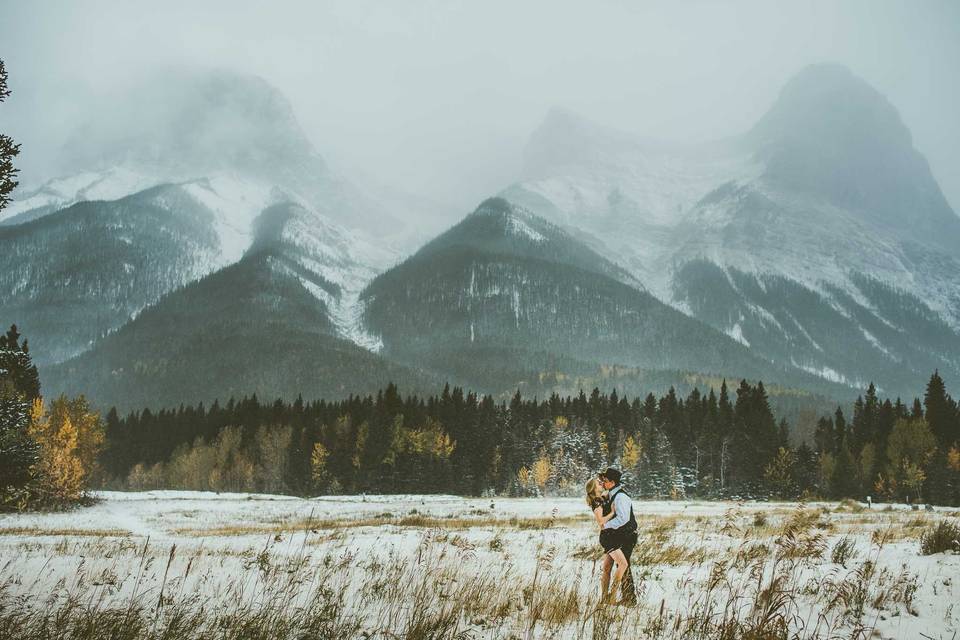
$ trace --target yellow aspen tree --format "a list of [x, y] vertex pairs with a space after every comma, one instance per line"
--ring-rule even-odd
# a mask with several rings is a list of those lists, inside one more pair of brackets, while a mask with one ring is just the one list
[[441, 432], [437, 432], [434, 436], [434, 441], [432, 449], [432, 452], [434, 456], [440, 459], [449, 459], [455, 448], [455, 443], [448, 434]]
[[948, 467], [955, 471], [960, 472], [960, 448], [955, 445], [949, 449], [947, 456]]
[[624, 443], [622, 459], [622, 465], [624, 469], [634, 469], [640, 460], [642, 452], [642, 445], [636, 442], [632, 436], [628, 436], [625, 440]]
[[551, 471], [551, 466], [549, 458], [545, 455], [542, 455], [539, 459], [534, 462], [532, 470], [533, 479], [535, 483], [541, 490], [545, 489], [547, 483], [549, 479]]
[[316, 442], [313, 446], [311, 454], [311, 476], [315, 483], [321, 483], [325, 477], [327, 462], [329, 456], [329, 452], [325, 446], [320, 442]]
[[522, 487], [528, 487], [530, 480], [530, 471], [526, 466], [522, 466], [517, 473], [517, 479], [519, 483]]
[[366, 442], [369, 432], [368, 423], [364, 422], [358, 427], [356, 438], [355, 449], [351, 459], [351, 463], [354, 469], [359, 469], [361, 464], [366, 444]]
[[79, 436], [77, 429], [66, 408], [67, 400], [61, 396], [47, 411], [42, 400], [38, 399], [33, 403], [31, 421], [31, 435], [40, 447], [40, 457], [36, 469], [42, 485], [56, 498], [67, 500], [78, 499], [83, 489], [84, 475], [83, 464], [78, 454]]

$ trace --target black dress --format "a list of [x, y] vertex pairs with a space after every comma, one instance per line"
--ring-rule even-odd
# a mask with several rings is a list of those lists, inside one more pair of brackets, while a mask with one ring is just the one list
[[[615, 529], [604, 529], [600, 530], [599, 541], [604, 550], [604, 553], [609, 553], [615, 549], [620, 548], [621, 544], [616, 533]], [[602, 507], [602, 515], [606, 516], [610, 514], [612, 510], [612, 502], [606, 498], [595, 498], [591, 504], [591, 510]]]

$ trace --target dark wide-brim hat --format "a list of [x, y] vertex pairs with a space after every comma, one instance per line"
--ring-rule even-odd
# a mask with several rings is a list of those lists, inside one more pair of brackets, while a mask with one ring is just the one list
[[609, 467], [604, 471], [600, 472], [599, 477], [601, 478], [605, 478], [616, 483], [620, 482], [622, 475], [621, 471], [613, 467]]

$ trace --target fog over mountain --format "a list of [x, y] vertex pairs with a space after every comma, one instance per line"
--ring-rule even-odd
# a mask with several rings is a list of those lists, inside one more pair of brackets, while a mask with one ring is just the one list
[[[117, 113], [116, 105], [162, 68], [224, 68], [259, 75], [287, 96], [308, 138], [334, 168], [372, 175], [382, 182], [450, 205], [448, 223], [515, 179], [526, 138], [552, 107], [565, 108], [612, 127], [648, 137], [678, 141], [704, 141], [743, 133], [769, 109], [786, 79], [808, 64], [832, 60], [846, 65], [896, 105], [954, 210], [960, 208], [960, 121], [960, 87], [952, 79], [960, 52], [960, 6], [948, 1], [770, 3], [756, 0], [731, 3], [503, 2], [467, 4], [425, 0], [416, 3], [283, 1], [266, 6], [243, 6], [224, 0], [198, 3], [175, 0], [152, 12], [118, 0], [82, 0], [50, 3], [7, 2], [0, 5], [0, 49], [10, 71], [13, 96], [0, 110], [4, 130], [23, 143], [21, 179], [32, 186], [53, 177], [61, 147], [94, 110], [108, 114], [118, 127], [138, 118], [139, 112]], [[154, 85], [153, 96], [167, 90], [163, 82]]]

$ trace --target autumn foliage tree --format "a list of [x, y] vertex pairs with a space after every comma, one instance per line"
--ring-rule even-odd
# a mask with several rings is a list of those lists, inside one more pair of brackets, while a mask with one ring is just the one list
[[41, 397], [33, 402], [30, 430], [30, 435], [39, 446], [40, 455], [36, 468], [43, 493], [58, 502], [70, 502], [78, 500], [84, 491], [90, 478], [95, 474], [97, 458], [104, 442], [104, 429], [98, 413], [93, 412], [83, 396], [71, 400], [61, 395], [47, 409]]

